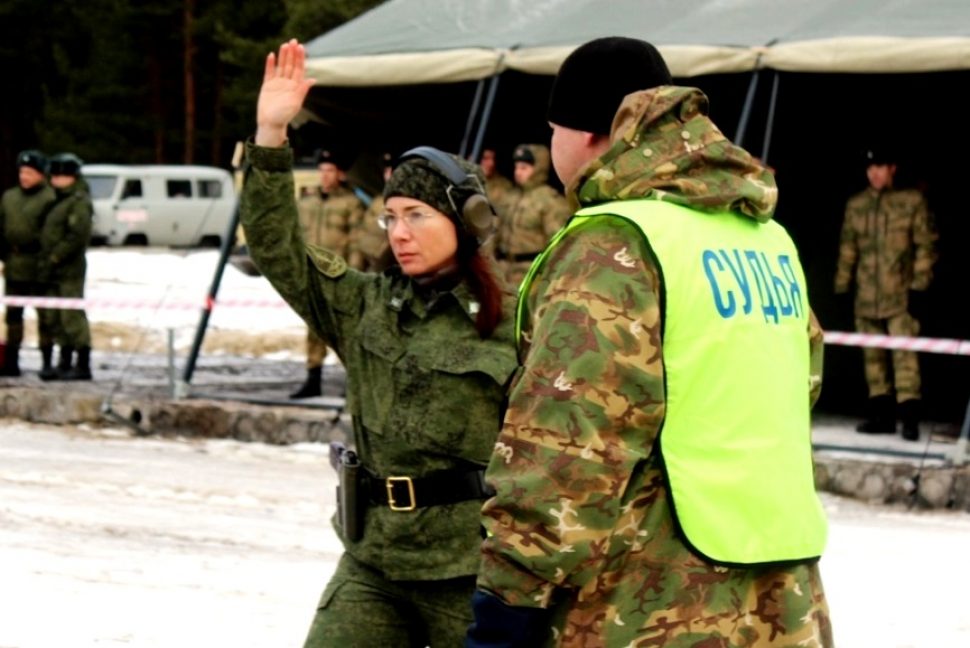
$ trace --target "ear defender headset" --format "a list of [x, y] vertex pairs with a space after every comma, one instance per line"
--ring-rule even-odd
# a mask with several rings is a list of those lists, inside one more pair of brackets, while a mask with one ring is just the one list
[[480, 247], [494, 234], [496, 223], [496, 213], [487, 198], [484, 187], [476, 174], [467, 172], [445, 153], [431, 146], [420, 146], [404, 152], [398, 160], [399, 164], [409, 159], [420, 158], [430, 163], [432, 171], [448, 181], [447, 196], [465, 231], [474, 237]]

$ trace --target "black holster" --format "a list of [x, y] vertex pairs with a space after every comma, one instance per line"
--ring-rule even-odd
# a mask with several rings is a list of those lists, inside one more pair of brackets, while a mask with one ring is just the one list
[[361, 464], [357, 455], [353, 450], [349, 450], [341, 442], [330, 442], [330, 463], [338, 473], [338, 485], [336, 490], [337, 502], [337, 522], [343, 532], [344, 538], [349, 541], [355, 542], [359, 540], [363, 533], [364, 512], [366, 504], [366, 497], [361, 491]]

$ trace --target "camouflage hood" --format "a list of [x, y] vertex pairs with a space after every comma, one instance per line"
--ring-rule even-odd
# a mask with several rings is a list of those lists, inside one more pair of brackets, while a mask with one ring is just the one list
[[571, 202], [586, 206], [614, 200], [651, 197], [705, 211], [729, 211], [741, 213], [762, 222], [771, 220], [777, 201], [777, 189], [773, 173], [743, 149], [730, 142], [707, 116], [708, 99], [699, 89], [686, 87], [663, 86], [627, 95], [614, 118], [611, 136], [612, 146], [604, 155], [590, 163], [568, 189]]

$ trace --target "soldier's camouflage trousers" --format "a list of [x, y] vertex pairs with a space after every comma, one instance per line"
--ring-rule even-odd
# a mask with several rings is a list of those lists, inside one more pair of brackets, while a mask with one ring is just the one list
[[306, 349], [307, 359], [306, 363], [307, 369], [314, 369], [322, 366], [325, 357], [327, 352], [327, 347], [324, 341], [311, 330], [307, 328]]
[[[24, 332], [23, 325], [23, 307], [7, 306], [5, 314], [5, 322], [7, 326], [7, 345], [14, 347], [21, 347]], [[44, 283], [7, 280], [5, 288], [5, 294], [11, 296], [28, 296], [41, 297], [47, 295], [47, 289]], [[40, 314], [42, 310], [38, 309], [38, 343], [42, 346], [53, 344], [55, 332], [50, 326], [50, 322], [45, 320]]]
[[475, 576], [469, 576], [437, 581], [389, 581], [379, 572], [344, 553], [319, 602], [304, 648], [425, 648], [451, 648], [463, 645], [465, 634], [472, 621], [471, 599], [475, 586]]
[[[891, 350], [892, 366], [892, 377], [889, 366], [890, 350], [874, 348], [864, 348], [865, 375], [870, 398], [890, 394], [895, 390], [896, 401], [901, 402], [912, 399], [919, 399], [921, 395], [921, 381], [917, 354], [911, 351]], [[919, 322], [906, 312], [884, 319], [855, 318], [856, 330], [861, 333], [884, 334], [895, 336], [917, 336], [919, 331]]]
[[[56, 343], [62, 347], [71, 347], [76, 348], [91, 347], [91, 339], [89, 323], [84, 310], [72, 309], [38, 309], [38, 317], [42, 328], [51, 332]], [[79, 279], [59, 280], [55, 283], [49, 284], [47, 295], [53, 297], [76, 298], [83, 298], [84, 286], [84, 280], [83, 276]]]

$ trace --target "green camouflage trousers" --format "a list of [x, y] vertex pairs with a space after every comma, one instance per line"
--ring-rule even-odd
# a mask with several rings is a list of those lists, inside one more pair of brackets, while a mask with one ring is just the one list
[[[24, 307], [8, 306], [5, 313], [5, 320], [7, 327], [7, 344], [12, 347], [20, 347], [24, 336], [23, 319]], [[11, 296], [29, 296], [38, 297], [47, 296], [47, 287], [44, 283], [6, 280], [5, 294]], [[44, 309], [37, 309], [38, 316], [37, 320], [38, 342], [41, 346], [54, 344], [56, 329], [52, 327], [51, 318], [44, 318]]]
[[[919, 399], [921, 395], [921, 380], [917, 354], [910, 351], [892, 350], [892, 378], [889, 373], [889, 350], [877, 348], [864, 348], [865, 375], [868, 386], [870, 398], [890, 394], [895, 390], [896, 400], [900, 402], [912, 399]], [[906, 312], [887, 318], [881, 319], [855, 318], [856, 330], [861, 333], [884, 334], [895, 336], [917, 336], [919, 331], [919, 322]]]
[[327, 352], [327, 347], [324, 341], [311, 330], [307, 328], [306, 349], [307, 358], [306, 365], [308, 369], [312, 369], [321, 367]]
[[465, 634], [473, 619], [470, 602], [475, 586], [475, 577], [471, 576], [435, 581], [389, 581], [382, 574], [344, 553], [319, 602], [304, 648], [425, 648], [451, 648], [463, 645]]

